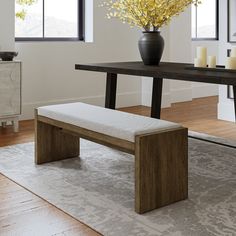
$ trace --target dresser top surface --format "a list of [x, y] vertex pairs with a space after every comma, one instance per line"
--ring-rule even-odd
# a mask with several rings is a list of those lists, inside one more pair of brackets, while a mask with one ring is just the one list
[[15, 63], [20, 63], [22, 62], [18, 60], [8, 61], [4, 61], [0, 60], [0, 64], [4, 64]]

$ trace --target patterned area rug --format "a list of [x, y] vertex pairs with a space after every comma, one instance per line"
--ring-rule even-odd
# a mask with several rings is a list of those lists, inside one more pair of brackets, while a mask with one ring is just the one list
[[[105, 235], [112, 236], [153, 235], [196, 236], [219, 235], [236, 235], [236, 149], [200, 140], [189, 138], [189, 199], [139, 216], [134, 211], [134, 157], [84, 140], [81, 143], [81, 159], [76, 158], [39, 166], [34, 166], [34, 144], [30, 143], [0, 148], [0, 172], [21, 185], [88, 225]], [[212, 141], [220, 141], [214, 137]], [[190, 136], [197, 136], [195, 132]]]

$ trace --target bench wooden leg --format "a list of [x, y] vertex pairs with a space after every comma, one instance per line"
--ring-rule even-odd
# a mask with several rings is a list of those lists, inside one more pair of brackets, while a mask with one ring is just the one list
[[141, 214], [154, 209], [188, 198], [188, 151], [187, 128], [181, 128], [172, 131], [157, 133], [158, 134], [137, 136], [135, 142], [135, 211]]
[[78, 157], [80, 153], [80, 141], [79, 137], [77, 137], [65, 132], [59, 128], [37, 120], [36, 116], [35, 127], [35, 163], [40, 164], [66, 159], [74, 157]]

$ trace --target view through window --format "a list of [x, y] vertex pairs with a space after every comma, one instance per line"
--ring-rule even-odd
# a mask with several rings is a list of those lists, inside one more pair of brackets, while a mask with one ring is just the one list
[[218, 0], [208, 0], [206, 1], [202, 1], [202, 3], [197, 6], [193, 5], [192, 6], [192, 39], [218, 39]]
[[29, 6], [22, 6], [16, 2], [16, 12], [20, 12], [24, 9], [26, 12], [25, 18], [23, 20], [16, 16], [15, 27], [15, 35], [16, 39], [24, 39], [22, 40], [33, 39], [37, 40], [44, 39], [77, 39], [81, 38], [81, 30], [78, 28], [83, 26], [80, 21], [83, 18], [78, 14], [81, 12], [78, 7], [83, 7], [82, 4], [83, 1], [79, 0], [37, 0], [35, 3]]

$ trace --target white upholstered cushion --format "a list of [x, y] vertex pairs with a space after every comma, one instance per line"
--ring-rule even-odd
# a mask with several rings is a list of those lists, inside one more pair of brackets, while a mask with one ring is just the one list
[[164, 130], [181, 127], [179, 124], [143, 116], [131, 114], [115, 110], [108, 109], [101, 107], [91, 105], [82, 103], [68, 103], [70, 104], [65, 104], [46, 106], [38, 108], [38, 114], [49, 118], [68, 123], [84, 128], [115, 137], [129, 141], [134, 142], [135, 138], [135, 135]]

